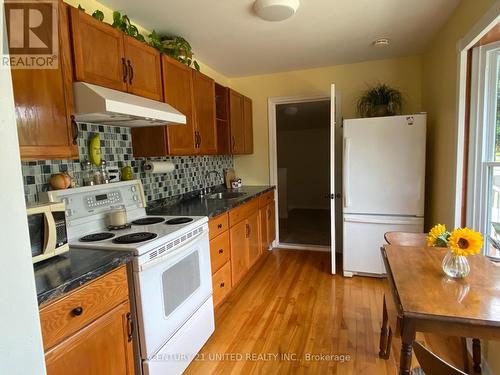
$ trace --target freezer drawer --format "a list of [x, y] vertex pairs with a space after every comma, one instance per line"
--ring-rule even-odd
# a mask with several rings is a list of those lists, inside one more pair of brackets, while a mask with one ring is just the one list
[[389, 231], [396, 231], [419, 232], [423, 232], [423, 218], [409, 217], [385, 216], [363, 215], [344, 215], [344, 234], [343, 267], [344, 276], [360, 275], [375, 276], [381, 276], [386, 273], [381, 256], [380, 247], [385, 244], [384, 234]]

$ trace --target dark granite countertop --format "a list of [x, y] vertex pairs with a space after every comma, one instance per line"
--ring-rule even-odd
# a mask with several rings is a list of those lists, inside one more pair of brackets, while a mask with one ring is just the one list
[[243, 186], [238, 189], [227, 190], [222, 187], [217, 187], [214, 192], [229, 191], [247, 193], [241, 197], [229, 200], [215, 199], [207, 199], [188, 195], [181, 198], [174, 202], [173, 201], [161, 202], [157, 201], [152, 203], [148, 209], [148, 213], [152, 215], [196, 216], [204, 216], [213, 217], [221, 214], [247, 202], [266, 192], [274, 189], [274, 186]]
[[37, 293], [37, 297], [39, 306], [85, 284], [110, 271], [128, 262], [132, 259], [132, 254], [124, 251], [112, 251], [72, 249], [66, 253], [34, 265], [35, 279]]

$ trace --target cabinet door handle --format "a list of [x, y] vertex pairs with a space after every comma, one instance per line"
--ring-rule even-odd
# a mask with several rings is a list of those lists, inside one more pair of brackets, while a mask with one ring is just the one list
[[83, 311], [83, 308], [80, 306], [77, 307], [72, 310], [72, 314], [75, 316], [79, 316], [82, 315]]
[[221, 284], [220, 282], [220, 286], [222, 289], [225, 285], [225, 284], [223, 281]]
[[222, 229], [223, 225], [222, 224], [218, 224], [217, 227], [218, 229]]
[[127, 330], [128, 342], [131, 342], [133, 337], [133, 331], [134, 327], [130, 311], [126, 316], [127, 320]]
[[202, 138], [200, 133], [198, 132], [199, 141], [198, 146], [200, 148], [201, 148], [202, 142]]
[[270, 220], [271, 216], [271, 209], [268, 209], [267, 213], [269, 213], [267, 215]]
[[231, 148], [233, 152], [235, 148], [235, 138], [236, 137], [232, 136], [232, 144]]
[[199, 147], [198, 138], [198, 132], [196, 131], [194, 132], [195, 144], [195, 148], [198, 148]]
[[125, 60], [125, 58], [122, 58], [122, 64], [123, 78], [123, 82], [126, 83], [127, 83], [128, 68], [127, 67]]
[[72, 140], [73, 145], [77, 145], [78, 131], [78, 127], [74, 115], [71, 115], [72, 137], [73, 135]]
[[129, 84], [132, 84], [132, 80], [134, 76], [134, 73], [133, 68], [131, 64], [130, 60], [127, 60], [128, 68], [129, 80]]
[[218, 250], [219, 254], [223, 254], [224, 250], [222, 249], [220, 249]]
[[249, 224], [245, 224], [246, 226], [246, 238], [249, 238], [250, 236], [250, 231], [251, 233], [250, 226]]

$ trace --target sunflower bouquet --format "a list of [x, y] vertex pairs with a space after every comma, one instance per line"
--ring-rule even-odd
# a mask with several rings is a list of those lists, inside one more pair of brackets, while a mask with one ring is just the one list
[[479, 254], [483, 244], [483, 239], [480, 233], [468, 228], [458, 228], [450, 232], [446, 230], [445, 225], [437, 224], [429, 232], [427, 238], [427, 245], [433, 247], [448, 247], [456, 256], [467, 256], [477, 254]]

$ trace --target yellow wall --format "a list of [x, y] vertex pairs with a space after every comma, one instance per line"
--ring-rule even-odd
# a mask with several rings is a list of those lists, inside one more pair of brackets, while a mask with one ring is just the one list
[[385, 82], [402, 90], [407, 100], [404, 111], [408, 113], [421, 111], [421, 57], [408, 57], [396, 59], [382, 60], [312, 69], [248, 77], [236, 78], [230, 80], [231, 87], [253, 99], [254, 131], [254, 154], [235, 157], [235, 165], [236, 173], [243, 179], [244, 183], [252, 185], [269, 183], [268, 115], [267, 101], [269, 97], [302, 95], [309, 94], [325, 94], [329, 95], [331, 83], [335, 83], [337, 88], [341, 93], [342, 113], [345, 118], [355, 117], [355, 111], [356, 99], [368, 84], [375, 84], [379, 82]]
[[[95, 10], [99, 9], [103, 12], [105, 17], [104, 22], [111, 23], [113, 22], [112, 16], [113, 10], [98, 2], [94, 0], [63, 0], [67, 3], [75, 7], [77, 7], [79, 4], [85, 9], [86, 13], [92, 14]], [[228, 78], [218, 72], [198, 59], [196, 59], [200, 65], [200, 70], [205, 74], [211, 77], [221, 84], [226, 85], [230, 84]], [[133, 15], [129, 15], [131, 18], [131, 22], [138, 27], [140, 33], [146, 36], [151, 32], [145, 29], [141, 25], [134, 22]]]
[[428, 113], [428, 150], [427, 193], [426, 220], [428, 226], [434, 223], [445, 223], [452, 227], [454, 219], [454, 209], [457, 139], [457, 73], [458, 61], [457, 42], [466, 35], [479, 18], [492, 6], [494, 0], [463, 0], [442, 29], [435, 37], [423, 57], [423, 91], [422, 95], [424, 107]]
[[[423, 104], [428, 113], [427, 190], [427, 199], [426, 216], [427, 226], [437, 223], [445, 223], [451, 227], [454, 220], [454, 201], [455, 187], [457, 131], [457, 104], [456, 100], [457, 86], [457, 71], [458, 63], [457, 42], [467, 34], [472, 27], [487, 10], [494, 4], [495, 0], [462, 0], [458, 7], [442, 29], [433, 40], [423, 57]], [[488, 362], [493, 374], [500, 374], [500, 342], [485, 343], [483, 353]]]

